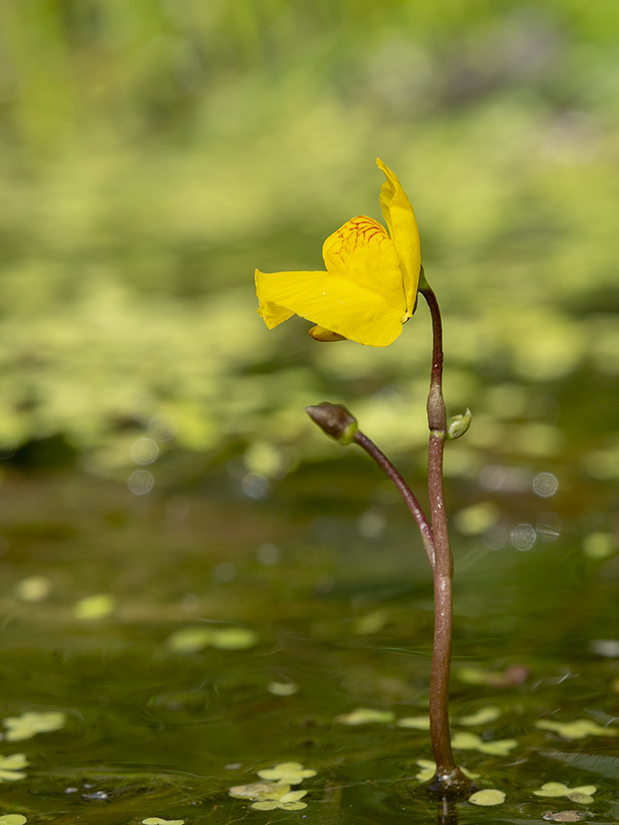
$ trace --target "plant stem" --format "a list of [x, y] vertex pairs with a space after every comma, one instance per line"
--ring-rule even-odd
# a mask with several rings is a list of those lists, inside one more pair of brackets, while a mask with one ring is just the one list
[[435, 559], [434, 541], [430, 525], [416, 497], [399, 472], [383, 452], [361, 431], [357, 430], [354, 435], [353, 441], [362, 447], [386, 474], [400, 493], [415, 521], [421, 534], [423, 545], [431, 567], [434, 571]]
[[427, 405], [428, 422], [430, 431], [428, 459], [428, 487], [435, 554], [434, 575], [434, 639], [430, 691], [430, 728], [433, 752], [437, 768], [431, 789], [441, 793], [450, 795], [470, 790], [472, 784], [459, 769], [454, 758], [451, 744], [448, 709], [452, 635], [452, 586], [453, 564], [450, 547], [443, 489], [443, 454], [447, 428], [446, 411], [442, 393], [443, 352], [442, 345], [442, 324], [440, 310], [435, 294], [429, 286], [422, 271], [420, 289], [430, 309], [433, 333], [433, 349], [431, 379]]

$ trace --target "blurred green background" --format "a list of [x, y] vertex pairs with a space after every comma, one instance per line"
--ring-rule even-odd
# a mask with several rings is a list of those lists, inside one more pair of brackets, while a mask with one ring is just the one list
[[424, 410], [430, 354], [429, 320], [423, 305], [394, 345], [382, 351], [347, 343], [319, 346], [305, 334], [309, 324], [297, 318], [269, 333], [257, 315], [252, 270], [320, 269], [323, 239], [356, 213], [380, 218], [378, 155], [397, 172], [417, 211], [426, 272], [444, 308], [447, 400], [451, 414], [473, 408], [474, 427], [448, 458], [449, 474], [475, 478], [489, 462], [531, 461], [535, 470], [567, 465], [583, 479], [618, 478], [619, 283], [616, 258], [619, 193], [619, 7], [614, 0], [544, 0], [540, 2], [439, 0], [3, 0], [0, 11], [0, 447], [5, 462], [36, 464], [66, 460], [100, 476], [118, 477], [164, 453], [201, 456], [201, 467], [238, 455], [244, 471], [269, 481], [279, 479], [300, 460], [334, 457], [338, 448], [313, 429], [302, 407], [325, 399], [349, 403], [365, 431], [390, 452], [408, 454], [427, 437]]

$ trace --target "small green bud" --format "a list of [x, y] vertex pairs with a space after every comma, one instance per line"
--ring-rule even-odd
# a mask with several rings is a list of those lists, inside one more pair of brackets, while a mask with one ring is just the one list
[[310, 417], [325, 433], [333, 438], [343, 445], [347, 445], [352, 443], [358, 428], [357, 420], [352, 415], [344, 406], [340, 405], [332, 404], [328, 402], [323, 402], [318, 405], [305, 407], [306, 411]]
[[454, 440], [464, 435], [468, 430], [471, 424], [472, 418], [472, 413], [468, 407], [464, 414], [456, 415], [450, 418], [447, 424], [447, 431], [446, 435], [447, 439]]

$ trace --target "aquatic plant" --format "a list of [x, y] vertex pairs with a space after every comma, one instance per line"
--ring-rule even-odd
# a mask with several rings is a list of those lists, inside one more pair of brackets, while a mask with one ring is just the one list
[[431, 314], [433, 334], [431, 373], [427, 412], [430, 433], [428, 455], [428, 490], [431, 519], [427, 517], [417, 499], [399, 472], [385, 455], [359, 428], [355, 417], [343, 406], [326, 402], [305, 408], [311, 418], [326, 433], [344, 445], [356, 443], [368, 453], [396, 486], [416, 522], [434, 576], [434, 639], [430, 691], [430, 730], [436, 769], [430, 788], [442, 794], [451, 795], [471, 791], [472, 783], [457, 765], [453, 753], [449, 726], [448, 697], [452, 636], [452, 586], [453, 562], [450, 548], [443, 488], [443, 456], [445, 440], [461, 437], [470, 427], [471, 411], [448, 420], [442, 390], [443, 359], [441, 314], [437, 299], [426, 278], [421, 262], [419, 233], [413, 208], [396, 175], [382, 161], [376, 160], [386, 179], [381, 188], [380, 203], [387, 229], [371, 218], [363, 216], [354, 217], [326, 239], [322, 248], [326, 271], [264, 273], [256, 269], [256, 285], [260, 314], [270, 330], [296, 314], [316, 324], [308, 331], [315, 340], [327, 342], [347, 340], [381, 348], [394, 342], [416, 310], [419, 293], [425, 299]]

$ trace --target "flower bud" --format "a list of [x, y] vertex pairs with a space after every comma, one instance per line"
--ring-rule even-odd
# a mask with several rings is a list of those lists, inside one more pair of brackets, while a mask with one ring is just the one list
[[306, 411], [310, 417], [325, 433], [333, 438], [343, 445], [347, 445], [352, 443], [358, 428], [357, 421], [347, 409], [341, 405], [332, 404], [328, 402], [323, 402], [318, 405], [305, 407]]
[[464, 414], [456, 415], [450, 418], [447, 424], [447, 431], [446, 435], [447, 439], [454, 440], [464, 435], [469, 429], [472, 419], [472, 413], [468, 407]]

